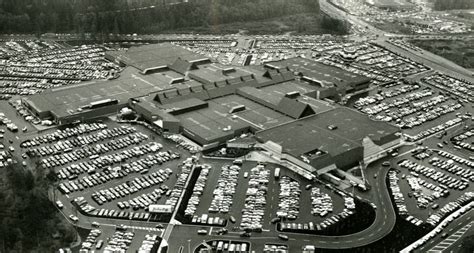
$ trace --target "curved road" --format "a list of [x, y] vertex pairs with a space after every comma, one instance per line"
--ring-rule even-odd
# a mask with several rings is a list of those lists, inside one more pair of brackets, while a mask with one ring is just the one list
[[[330, 236], [288, 233], [282, 233], [289, 236], [289, 241], [284, 242], [277, 238], [279, 232], [273, 231], [258, 233], [253, 233], [251, 238], [241, 238], [238, 233], [232, 232], [228, 224], [229, 234], [216, 236], [214, 232], [207, 235], [198, 235], [197, 230], [207, 227], [203, 226], [186, 225], [174, 226], [169, 242], [170, 248], [170, 252], [177, 252], [181, 246], [187, 247], [188, 241], [193, 248], [202, 243], [203, 240], [243, 240], [253, 242], [253, 251], [257, 246], [257, 253], [260, 250], [259, 245], [263, 248], [263, 244], [270, 243], [286, 244], [290, 246], [290, 249], [298, 249], [305, 245], [313, 245], [319, 248], [338, 249], [346, 249], [368, 245], [383, 238], [392, 231], [396, 221], [396, 215], [385, 180], [388, 174], [389, 168], [380, 166], [383, 160], [379, 160], [371, 165], [371, 170], [377, 169], [377, 178], [369, 178], [372, 182], [372, 190], [365, 194], [371, 196], [370, 202], [374, 203], [377, 207], [375, 211], [376, 215], [374, 222], [369, 227], [362, 231], [353, 234], [340, 236]], [[186, 237], [180, 237], [179, 234], [186, 234]], [[219, 228], [212, 228], [213, 232]]]
[[386, 179], [389, 169], [388, 167], [381, 167], [376, 181], [372, 186], [372, 194], [376, 195], [372, 201], [377, 206], [375, 219], [371, 226], [362, 231], [353, 234], [341, 236], [325, 236], [315, 235], [303, 236], [298, 233], [298, 240], [303, 239], [310, 239], [312, 244], [320, 248], [332, 248], [336, 249], [351, 248], [367, 245], [381, 239], [391, 232], [396, 222], [396, 214], [392, 204], [386, 183]]

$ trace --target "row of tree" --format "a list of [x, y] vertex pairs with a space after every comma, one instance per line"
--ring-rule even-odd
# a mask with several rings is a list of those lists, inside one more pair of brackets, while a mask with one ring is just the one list
[[0, 33], [29, 33], [64, 32], [68, 33], [72, 32], [97, 34], [102, 33], [154, 33], [169, 30], [201, 26], [217, 25], [234, 22], [253, 21], [300, 13], [319, 13], [319, 2], [314, 0], [190, 0], [186, 3], [172, 4], [179, 0], [77, 0], [73, 1], [55, 0], [0, 0]]
[[474, 8], [474, 1], [472, 0], [435, 0], [434, 3], [434, 9], [439, 11], [457, 9], [470, 9]]

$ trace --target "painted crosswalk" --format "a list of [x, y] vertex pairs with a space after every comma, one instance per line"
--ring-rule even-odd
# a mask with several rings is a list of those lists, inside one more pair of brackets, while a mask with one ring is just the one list
[[161, 233], [165, 230], [162, 228], [147, 227], [135, 226], [130, 226], [126, 225], [124, 226], [128, 229], [137, 230], [143, 230], [148, 231], [159, 232]]
[[447, 249], [448, 248], [453, 244], [459, 240], [471, 227], [474, 223], [472, 220], [471, 222], [464, 226], [444, 240], [428, 251], [428, 252], [433, 253], [440, 253]]

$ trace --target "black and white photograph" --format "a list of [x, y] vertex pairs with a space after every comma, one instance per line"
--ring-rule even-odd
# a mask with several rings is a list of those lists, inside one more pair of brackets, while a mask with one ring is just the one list
[[474, 246], [474, 0], [0, 0], [0, 253], [406, 253], [473, 253]]

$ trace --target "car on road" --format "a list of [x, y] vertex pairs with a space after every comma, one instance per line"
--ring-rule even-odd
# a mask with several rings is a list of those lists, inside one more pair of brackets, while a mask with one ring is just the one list
[[225, 228], [224, 228], [217, 230], [216, 234], [217, 233], [219, 235], [223, 235], [228, 233], [228, 230]]
[[69, 218], [74, 222], [78, 222], [79, 218], [78, 217], [71, 214], [70, 216], [69, 214]]
[[283, 234], [279, 234], [278, 237], [279, 239], [287, 241], [285, 240], [289, 240], [289, 237], [288, 236]]
[[98, 227], [101, 225], [97, 222], [92, 222], [92, 226], [94, 227]]
[[208, 231], [205, 229], [200, 229], [196, 232], [200, 235], [204, 235], [207, 234]]
[[59, 201], [56, 201], [56, 204], [58, 208], [62, 209], [64, 206], [61, 201], [57, 200]]
[[251, 237], [251, 233], [249, 232], [242, 232], [241, 234], [240, 232], [240, 237]]
[[273, 224], [274, 224], [280, 221], [281, 219], [278, 217], [276, 217], [272, 219], [271, 222]]

